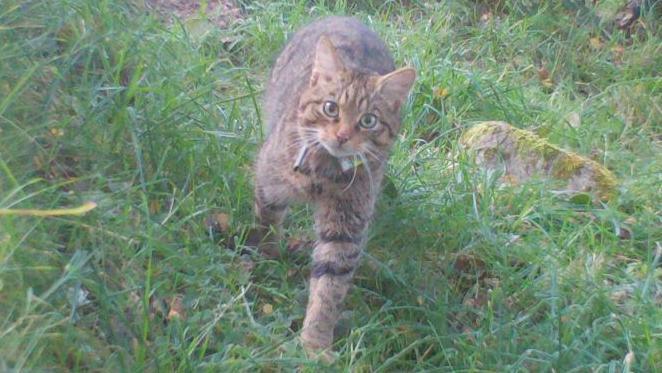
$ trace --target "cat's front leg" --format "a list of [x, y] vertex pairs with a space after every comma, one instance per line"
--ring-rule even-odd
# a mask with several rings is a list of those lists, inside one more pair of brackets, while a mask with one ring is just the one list
[[316, 212], [315, 219], [317, 235], [317, 242], [312, 255], [312, 265], [308, 303], [301, 338], [306, 350], [310, 352], [318, 352], [329, 349], [333, 341], [333, 331], [341, 312], [344, 299], [351, 285], [353, 274], [359, 262], [364, 241], [365, 229], [369, 220], [371, 207], [367, 208], [355, 205], [350, 201], [332, 201], [320, 203]]

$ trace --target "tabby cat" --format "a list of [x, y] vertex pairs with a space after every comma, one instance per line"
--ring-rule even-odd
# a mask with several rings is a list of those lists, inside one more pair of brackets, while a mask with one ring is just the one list
[[375, 33], [354, 18], [329, 17], [310, 24], [296, 33], [284, 48], [272, 70], [265, 97], [265, 121], [268, 135], [257, 157], [255, 188], [255, 207], [260, 250], [267, 256], [278, 256], [279, 229], [290, 203], [297, 201], [312, 202], [315, 207], [314, 221], [317, 238], [313, 252], [309, 297], [301, 338], [304, 348], [311, 353], [329, 351], [343, 300], [351, 284], [352, 275], [358, 264], [391, 147], [401, 126], [400, 111], [417, 76], [412, 68], [394, 69], [394, 62], [386, 46]]

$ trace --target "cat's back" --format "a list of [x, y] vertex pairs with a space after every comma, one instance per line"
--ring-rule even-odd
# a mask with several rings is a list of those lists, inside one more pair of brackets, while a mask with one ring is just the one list
[[296, 109], [301, 93], [305, 89], [310, 77], [316, 44], [321, 35], [326, 35], [336, 47], [346, 66], [351, 69], [367, 73], [386, 74], [394, 70], [394, 63], [391, 55], [386, 46], [379, 36], [356, 18], [332, 16], [321, 19], [304, 27], [294, 34], [288, 42], [276, 61], [271, 73], [265, 96], [265, 115], [267, 130], [271, 131], [289, 113]]

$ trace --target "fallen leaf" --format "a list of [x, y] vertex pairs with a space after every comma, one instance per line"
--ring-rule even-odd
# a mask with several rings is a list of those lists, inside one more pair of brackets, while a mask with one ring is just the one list
[[565, 119], [571, 127], [575, 128], [579, 128], [581, 125], [581, 117], [579, 113], [575, 112], [572, 112], [567, 115]]
[[632, 234], [630, 229], [626, 227], [622, 226], [621, 225], [618, 229], [618, 237], [622, 240], [628, 240], [632, 238]]
[[624, 220], [624, 223], [629, 225], [633, 225], [637, 223], [637, 219], [633, 216], [630, 216]]
[[57, 137], [61, 137], [64, 135], [64, 131], [62, 129], [55, 127], [56, 128], [51, 128], [49, 131], [50, 135], [57, 138]]
[[501, 177], [501, 181], [506, 184], [515, 186], [519, 184], [519, 180], [518, 179], [515, 175], [510, 174], [506, 174]]
[[550, 78], [550, 74], [548, 70], [545, 66], [541, 66], [541, 67], [537, 69], [538, 76], [541, 81], [544, 80], [546, 80]]
[[46, 210], [34, 209], [0, 209], [0, 216], [7, 216], [11, 215], [22, 216], [51, 217], [59, 216], [82, 215], [97, 207], [96, 203], [92, 202], [87, 202], [82, 205], [73, 208], [53, 209]]
[[183, 303], [183, 296], [178, 294], [172, 297], [169, 302], [169, 311], [167, 316], [167, 320], [180, 319], [186, 319], [186, 314]]
[[593, 37], [589, 39], [589, 43], [592, 49], [601, 49], [603, 45], [603, 44], [599, 37]]
[[611, 48], [612, 55], [613, 53], [614, 62], [619, 63], [621, 63], [625, 51], [624, 47], [620, 45], [617, 45]]
[[541, 67], [537, 69], [537, 71], [539, 79], [544, 87], [548, 88], [553, 87], [554, 83], [550, 76], [550, 72], [548, 71], [546, 67], [542, 66]]
[[221, 233], [225, 233], [229, 232], [230, 228], [230, 216], [225, 213], [216, 213], [211, 215], [206, 219], [205, 224], [208, 228], [215, 232]]
[[289, 252], [297, 252], [308, 249], [312, 249], [314, 243], [312, 240], [297, 238], [291, 238], [288, 242], [288, 243], [287, 247]]
[[450, 93], [448, 89], [443, 87], [438, 87], [434, 92], [435, 96], [442, 99], [446, 98]]
[[624, 358], [623, 363], [624, 367], [623, 371], [627, 372], [630, 371], [630, 367], [634, 361], [635, 357], [634, 353], [633, 351], [629, 351]]
[[510, 234], [507, 241], [506, 246], [509, 246], [519, 241], [521, 237], [521, 235], [514, 234]]
[[149, 202], [149, 210], [150, 214], [156, 214], [159, 212], [160, 208], [160, 201], [155, 199], [154, 199]]
[[454, 266], [455, 270], [461, 273], [478, 272], [483, 272], [485, 268], [485, 262], [482, 260], [472, 255], [468, 254], [458, 254], [455, 260]]

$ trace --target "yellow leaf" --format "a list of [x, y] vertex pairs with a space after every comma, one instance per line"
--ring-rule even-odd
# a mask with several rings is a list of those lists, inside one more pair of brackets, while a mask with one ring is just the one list
[[93, 202], [87, 202], [82, 205], [78, 207], [73, 208], [55, 209], [48, 210], [30, 209], [0, 209], [0, 216], [11, 216], [9, 215], [24, 216], [49, 217], [55, 216], [78, 215], [82, 215], [88, 212], [97, 207], [97, 204]]
[[599, 37], [594, 37], [589, 39], [590, 46], [594, 49], [599, 49], [601, 48], [603, 44]]
[[51, 136], [56, 137], [61, 137], [64, 135], [64, 131], [62, 129], [55, 127], [56, 128], [51, 128], [49, 132], [50, 132]]
[[443, 87], [438, 87], [434, 92], [435, 96], [436, 96], [442, 99], [446, 98], [450, 94], [448, 89]]

